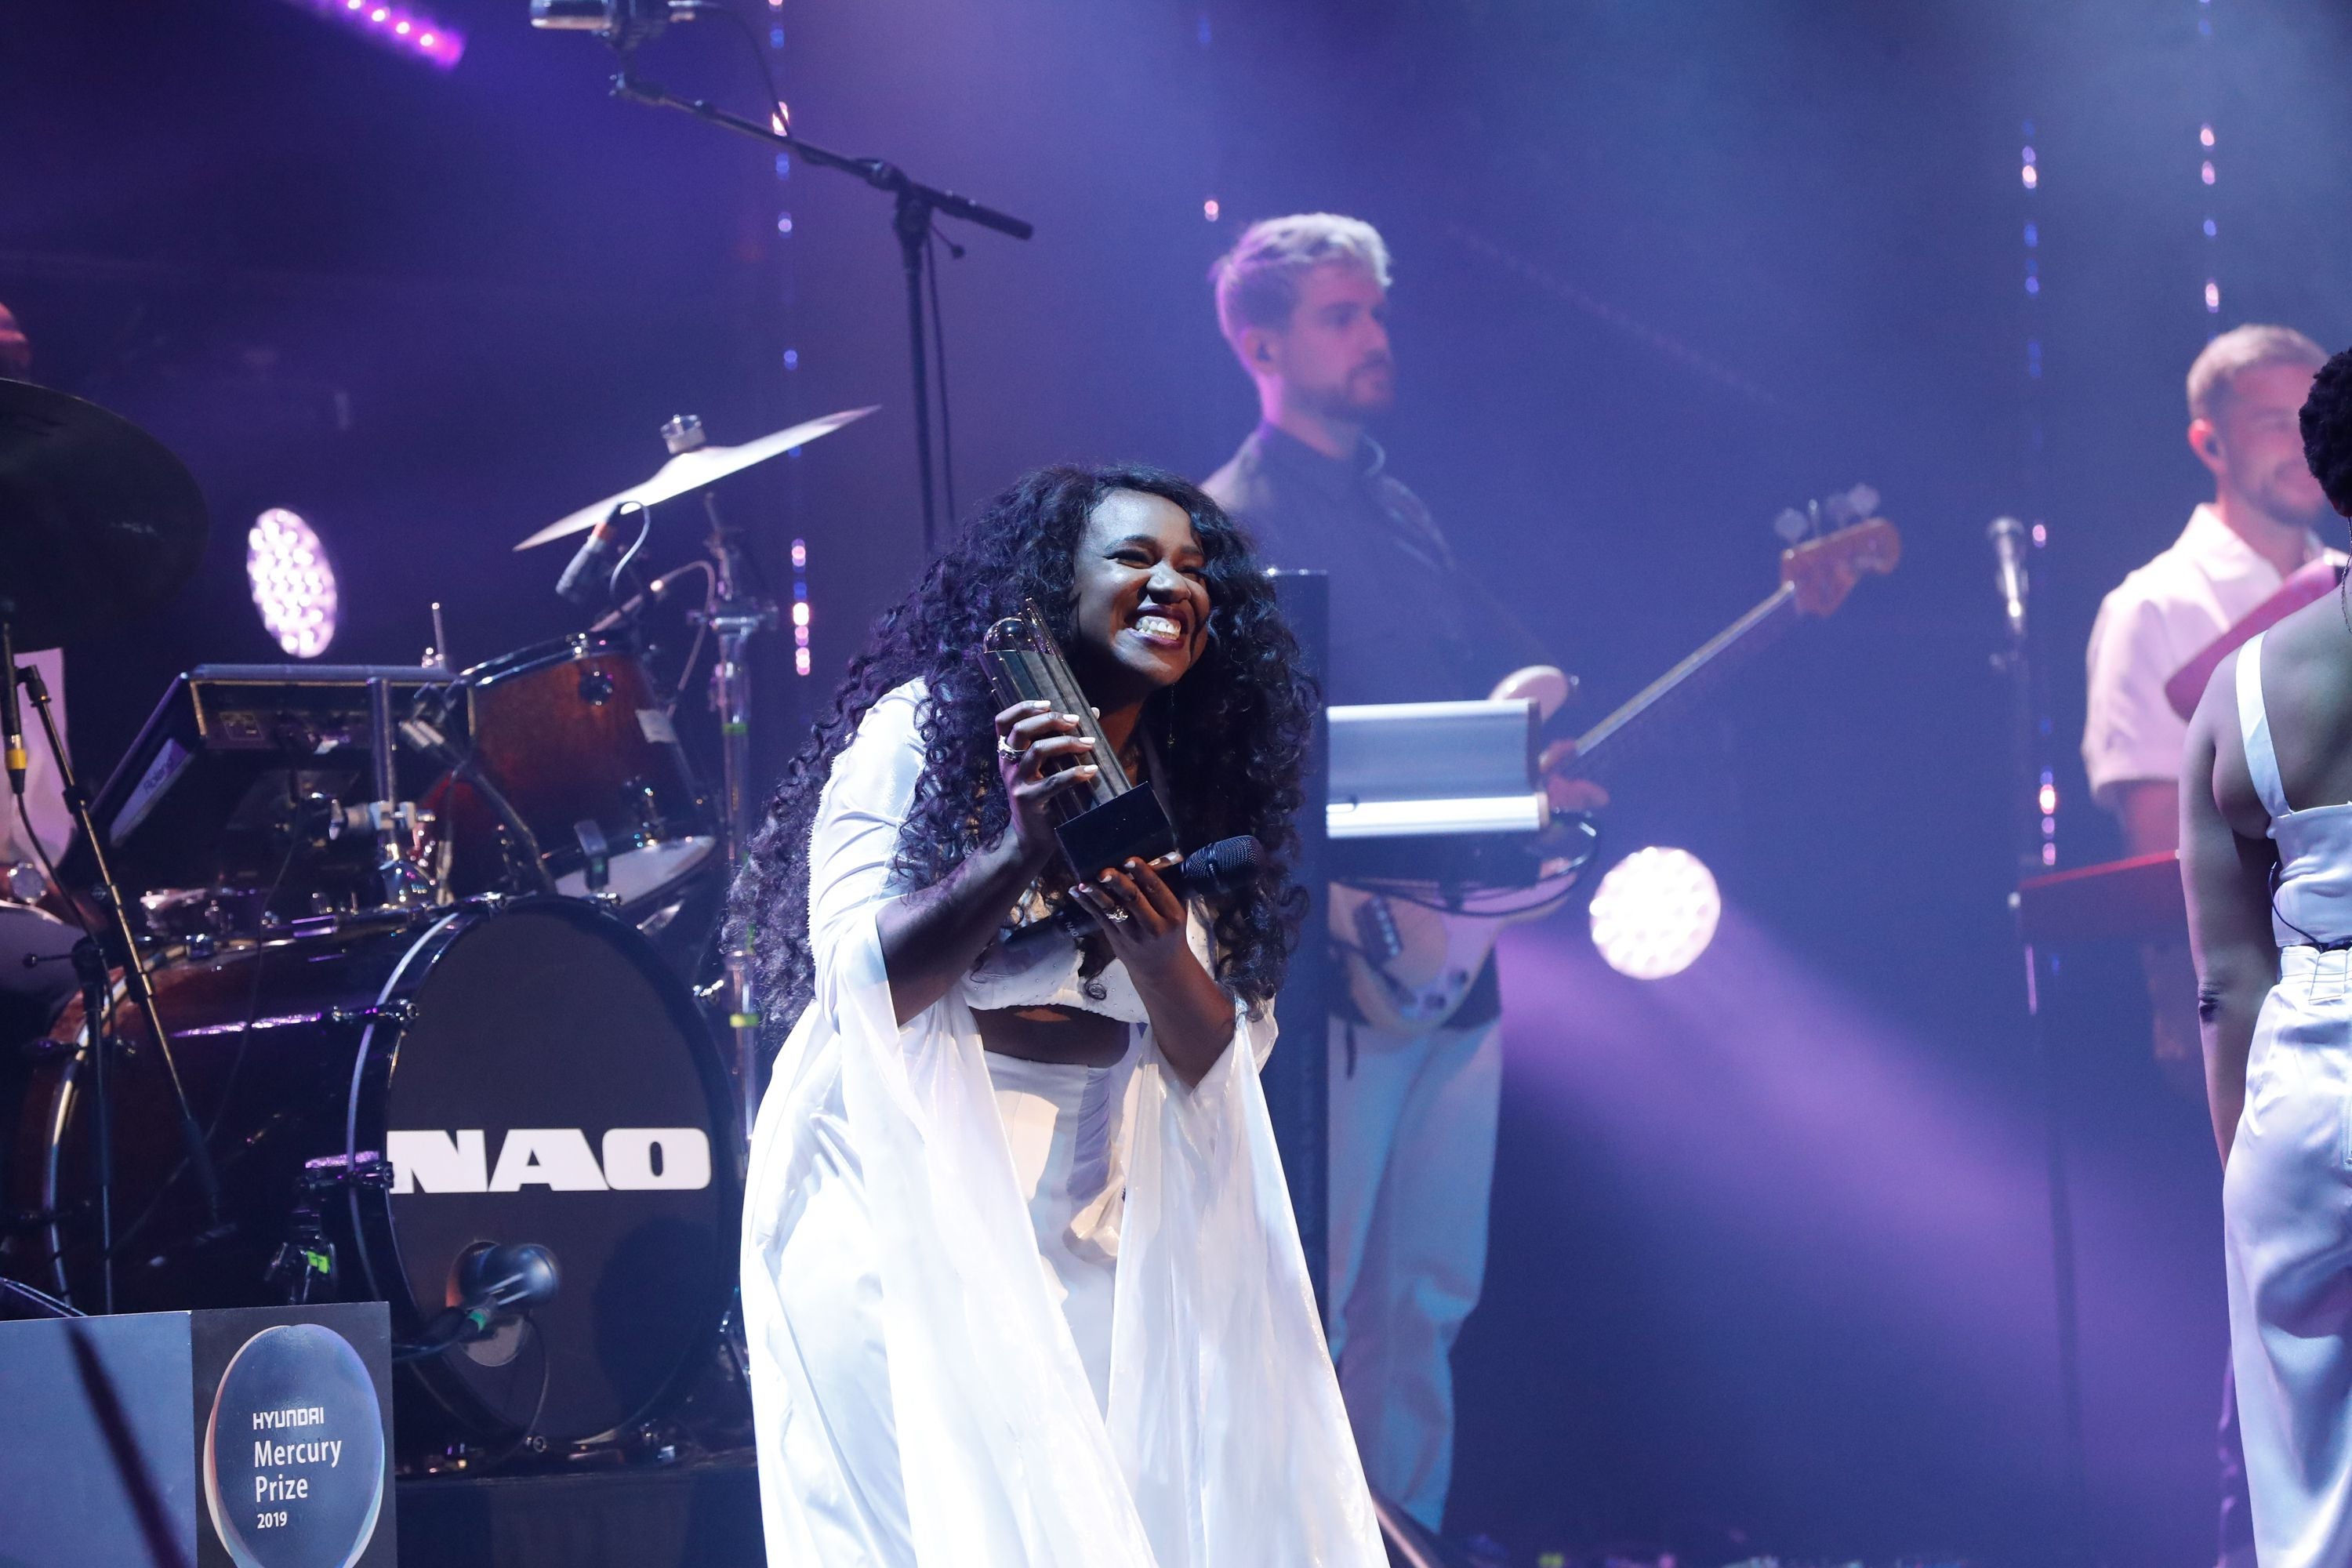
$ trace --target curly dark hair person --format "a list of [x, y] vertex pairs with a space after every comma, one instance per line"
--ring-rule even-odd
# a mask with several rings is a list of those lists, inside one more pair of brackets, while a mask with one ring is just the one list
[[1244, 891], [1211, 901], [1216, 979], [1253, 1005], [1269, 999], [1279, 986], [1307, 895], [1289, 879], [1313, 692], [1298, 664], [1298, 650], [1246, 534], [1196, 485], [1152, 467], [1041, 468], [988, 502], [903, 601], [881, 616], [804, 748], [783, 773], [729, 897], [729, 937], [748, 946], [767, 1047], [772, 1051], [809, 1002], [814, 980], [808, 927], [808, 849], [820, 796], [835, 762], [877, 700], [908, 681], [924, 680], [929, 695], [919, 721], [927, 763], [898, 840], [892, 870], [911, 888], [929, 887], [1009, 827], [1010, 812], [998, 771], [993, 718], [999, 708], [978, 655], [986, 628], [1034, 600], [1065, 647], [1075, 641], [1073, 555], [1097, 504], [1116, 490], [1165, 498], [1186, 511], [1201, 547], [1211, 606], [1206, 649], [1178, 683], [1150, 697], [1140, 721], [1158, 742], [1164, 786], [1181, 844], [1189, 848], [1243, 833], [1255, 836], [1267, 851], [1267, 868]]
[[2312, 389], [2300, 412], [2299, 422], [2306, 462], [2336, 511], [2352, 518], [2352, 349], [2335, 354], [2317, 374]]

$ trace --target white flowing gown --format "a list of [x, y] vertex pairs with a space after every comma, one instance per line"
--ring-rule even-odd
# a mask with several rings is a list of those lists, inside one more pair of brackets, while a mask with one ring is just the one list
[[903, 1027], [897, 1026], [876, 927], [877, 910], [901, 892], [889, 866], [924, 761], [917, 723], [923, 688], [910, 683], [879, 700], [833, 766], [813, 828], [810, 862], [814, 995], [780, 1054], [752, 1134], [741, 1263], [768, 1555], [775, 1568], [1381, 1568], [1386, 1559], [1319, 1324], [1256, 1071], [1274, 1038], [1273, 1018], [1237, 1006], [1234, 1042], [1199, 1085], [1188, 1089], [1160, 1058], [1147, 1022], [1133, 1022], [1128, 1056], [1107, 1081], [1118, 1087], [1108, 1146], [1088, 1152], [1089, 1257], [1115, 1256], [1108, 1332], [1042, 1255], [1032, 1205], [998, 1100], [1017, 1100], [1029, 1073], [994, 1084], [971, 1010], [1054, 1000], [1118, 1014], [1133, 988], [1115, 964], [1087, 998], [1066, 953], [1049, 973], [969, 979]]

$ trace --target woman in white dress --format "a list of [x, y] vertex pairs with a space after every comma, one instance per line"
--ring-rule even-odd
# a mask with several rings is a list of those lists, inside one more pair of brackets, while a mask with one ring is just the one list
[[[2340, 595], [2304, 607], [2249, 641], [2217, 669], [2192, 721], [2181, 784], [2181, 855], [2200, 984], [2210, 1106], [2221, 1158], [2231, 1350], [2257, 1557], [2263, 1568], [2343, 1568], [2352, 1562], [2352, 605]], [[2306, 457], [2336, 510], [2352, 516], [2352, 353], [2329, 362], [2301, 414]]]
[[[773, 799], [731, 908], [780, 1047], [751, 1142], [741, 1268], [770, 1561], [780, 1567], [1374, 1568], [1385, 1559], [1324, 1342], [1256, 1078], [1275, 1034], [1271, 1005], [1303, 899], [1286, 875], [1309, 708], [1292, 643], [1245, 538], [1196, 487], [1157, 470], [1049, 468], [992, 502], [876, 632]], [[1076, 720], [1034, 703], [999, 711], [978, 657], [984, 631], [1030, 600], [1040, 605], [1129, 773], [1159, 792], [1187, 847], [1249, 832], [1275, 864], [1244, 892], [1188, 904], [1139, 861], [1076, 886], [1052, 834], [1054, 797], [1088, 777]], [[1003, 940], [1069, 901], [1091, 917], [1083, 944], [1059, 934]]]

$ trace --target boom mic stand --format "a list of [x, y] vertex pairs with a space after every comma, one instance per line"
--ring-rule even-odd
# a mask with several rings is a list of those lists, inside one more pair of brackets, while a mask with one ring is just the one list
[[[173, 1090], [190, 1168], [197, 1181], [210, 1226], [220, 1225], [220, 1188], [204, 1132], [199, 1127], [147, 973], [102, 837], [90, 815], [89, 796], [79, 784], [54, 714], [50, 695], [37, 666], [16, 667], [11, 645], [1, 674], [28, 693], [58, 773], [63, 797], [85, 842], [89, 843], [110, 930], [89, 931], [90, 940], [101, 949], [113, 945], [121, 960], [126, 992], [146, 1019]], [[102, 1296], [106, 1310], [112, 1310], [113, 1284], [111, 1220], [112, 1161], [109, 1077], [104, 1059], [109, 1046], [102, 1005], [88, 1020], [91, 1037], [95, 1134], [99, 1146], [98, 1204], [101, 1232]], [[85, 998], [103, 994], [87, 987]], [[77, 959], [78, 972], [89, 960]]]
[[924, 284], [928, 242], [936, 216], [960, 218], [1023, 241], [1033, 237], [1034, 225], [955, 194], [918, 182], [899, 167], [882, 159], [848, 156], [720, 109], [707, 100], [680, 99], [632, 73], [633, 51], [643, 34], [625, 28], [607, 36], [620, 61], [610, 88], [614, 96], [678, 110], [793, 154], [808, 163], [851, 174], [894, 196], [892, 227], [901, 250], [910, 335], [910, 361], [925, 554], [928, 559], [935, 546], [936, 510], [930, 426], [929, 356], [925, 341]]

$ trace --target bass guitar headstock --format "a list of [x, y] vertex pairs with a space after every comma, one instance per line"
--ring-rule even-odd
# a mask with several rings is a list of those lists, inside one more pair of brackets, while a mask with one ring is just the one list
[[1793, 590], [1796, 608], [1801, 615], [1824, 618], [1836, 611], [1864, 574], [1885, 575], [1894, 572], [1901, 558], [1901, 538], [1894, 524], [1882, 518], [1872, 518], [1786, 549], [1781, 556], [1780, 581]]

